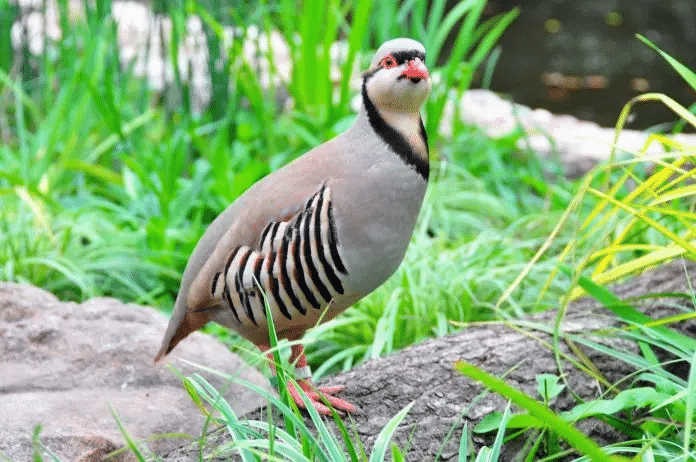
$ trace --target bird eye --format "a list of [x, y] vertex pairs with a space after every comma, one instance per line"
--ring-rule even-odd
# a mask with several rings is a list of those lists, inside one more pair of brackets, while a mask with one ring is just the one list
[[389, 69], [397, 66], [396, 60], [390, 55], [388, 55], [381, 59], [381, 64], [385, 69]]

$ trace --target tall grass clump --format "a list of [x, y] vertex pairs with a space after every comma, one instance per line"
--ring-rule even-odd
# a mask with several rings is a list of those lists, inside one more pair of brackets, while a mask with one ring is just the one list
[[[609, 163], [597, 167], [586, 176], [566, 213], [547, 242], [551, 244], [562, 228], [568, 224], [573, 213], [584, 214], [576, 219], [577, 233], [558, 256], [560, 261], [575, 261], [577, 275], [591, 269], [590, 279], [599, 284], [613, 282], [680, 257], [696, 258], [696, 249], [692, 241], [696, 232], [693, 209], [696, 190], [691, 183], [696, 174], [693, 164], [696, 148], [682, 144], [667, 136], [659, 134], [649, 135], [642, 150], [637, 153], [629, 153], [632, 157], [625, 160], [616, 159], [616, 142], [634, 104], [650, 101], [662, 103], [688, 124], [696, 128], [696, 117], [666, 95], [649, 93], [635, 97], [625, 105], [617, 123], [615, 140]], [[660, 51], [692, 87], [696, 90], [696, 74]], [[652, 143], [660, 143], [666, 150], [661, 156], [646, 156], [648, 149]], [[582, 293], [583, 288], [575, 288], [570, 297], [575, 298]], [[531, 268], [538, 259], [534, 258], [526, 268]], [[578, 249], [586, 247], [588, 251], [578, 254]], [[592, 207], [582, 208], [582, 204], [588, 202]], [[537, 256], [547, 250], [545, 245]], [[645, 43], [651, 43], [639, 36]], [[523, 280], [524, 272], [518, 280]]]
[[[621, 300], [604, 286], [671, 261], [696, 258], [694, 208], [696, 193], [693, 183], [696, 149], [664, 135], [651, 134], [641, 151], [624, 160], [615, 158], [615, 145], [610, 162], [598, 167], [587, 175], [553, 233], [498, 302], [504, 305], [512, 292], [571, 223], [577, 230], [557, 254], [559, 273], [570, 277], [570, 285], [552, 328], [543, 325], [537, 328], [553, 334], [553, 350], [560, 369], [566, 360], [578, 365], [597, 381], [599, 397], [579, 403], [567, 412], [554, 414], [547, 407], [471, 365], [460, 364], [457, 369], [518, 404], [524, 410], [507, 417], [504, 425], [526, 440], [525, 447], [531, 448], [526, 460], [554, 460], [580, 454], [575, 460], [627, 460], [618, 455], [638, 460], [663, 461], [696, 461], [694, 429], [696, 378], [696, 340], [673, 328], [672, 324], [696, 318], [692, 308], [688, 307], [696, 297], [691, 282], [693, 276], [684, 264], [684, 277], [688, 280], [686, 294], [639, 293], [640, 299], [677, 298], [682, 311], [665, 319], [655, 319], [637, 310], [638, 299]], [[582, 295], [589, 295], [626, 325], [622, 328], [600, 333], [564, 331], [561, 326], [569, 302]], [[600, 352], [616, 361], [625, 362], [636, 371], [616, 384], [609, 382], [584, 354], [568, 355], [561, 353], [560, 342], [583, 346]], [[696, 128], [696, 117], [665, 94], [645, 94], [632, 99], [622, 111], [616, 126], [617, 139], [633, 106], [646, 101], [659, 102], [671, 109], [686, 124]], [[600, 419], [621, 436], [621, 440], [601, 448], [572, 428], [579, 422], [591, 418]], [[658, 51], [696, 91], [696, 74], [640, 36], [641, 40]], [[551, 398], [541, 395], [545, 403], [565, 389], [573, 393], [571, 384], [561, 375], [546, 379], [544, 391], [553, 390]], [[599, 340], [596, 335], [617, 337], [637, 344], [636, 351], [628, 351]], [[485, 432], [501, 427], [502, 417], [498, 414], [490, 416], [474, 430]], [[667, 148], [665, 155], [647, 157], [646, 153], [651, 143], [660, 143]], [[567, 450], [558, 444], [559, 436], [573, 448]], [[544, 288], [557, 279], [559, 274], [554, 270]]]
[[54, 290], [61, 297], [77, 300], [104, 293], [118, 295], [126, 299], [153, 302], [158, 289], [157, 274], [168, 270], [147, 261], [148, 250], [133, 245], [139, 240], [137, 228], [124, 226], [113, 212], [120, 206], [113, 200], [125, 196], [123, 174], [114, 171], [114, 166], [122, 164], [119, 158], [137, 148], [138, 131], [154, 117], [152, 113], [137, 114], [134, 107], [120, 101], [133, 99], [141, 83], [125, 78], [119, 74], [113, 22], [108, 16], [98, 17], [96, 10], [87, 9], [87, 23], [78, 24], [64, 33], [61, 43], [52, 43], [45, 37], [43, 58], [30, 57], [26, 64], [36, 68], [36, 77], [30, 80], [15, 79], [0, 70], [0, 92], [7, 96], [0, 104], [3, 114], [10, 116], [2, 119], [6, 141], [0, 148], [0, 201], [3, 227], [7, 230], [0, 238], [1, 278], [29, 282]]

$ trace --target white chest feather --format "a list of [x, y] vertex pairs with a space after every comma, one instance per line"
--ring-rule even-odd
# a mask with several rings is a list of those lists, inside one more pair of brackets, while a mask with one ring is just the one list
[[380, 113], [384, 120], [388, 124], [403, 136], [415, 153], [425, 160], [428, 160], [428, 155], [427, 146], [421, 132], [421, 121], [419, 113], [408, 113], [387, 111], [382, 109]]

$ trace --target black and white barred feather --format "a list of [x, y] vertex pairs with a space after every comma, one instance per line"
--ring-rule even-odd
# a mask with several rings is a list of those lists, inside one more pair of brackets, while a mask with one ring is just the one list
[[243, 245], [235, 247], [229, 254], [222, 271], [218, 272], [212, 280], [210, 290], [213, 297], [224, 301], [239, 324], [257, 324], [266, 314], [263, 293], [265, 293], [272, 312], [281, 314], [289, 320], [294, 316], [307, 314], [308, 309], [321, 309], [327, 306], [336, 295], [344, 293], [343, 283], [348, 272], [343, 262], [333, 214], [330, 190], [325, 184], [308, 199], [303, 210], [288, 221], [277, 221], [269, 223], [264, 229], [256, 249]]

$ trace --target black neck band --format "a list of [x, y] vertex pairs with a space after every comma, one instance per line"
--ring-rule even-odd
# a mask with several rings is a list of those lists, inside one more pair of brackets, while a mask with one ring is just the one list
[[[371, 75], [366, 75], [363, 80], [362, 89], [362, 96], [370, 124], [375, 131], [392, 150], [408, 165], [413, 167], [417, 173], [427, 181], [429, 174], [429, 162], [417, 154], [401, 133], [388, 124], [380, 114], [370, 99], [367, 92], [366, 83]], [[426, 155], [429, 154], [427, 135], [421, 118], [420, 123], [420, 133], [426, 148]]]

